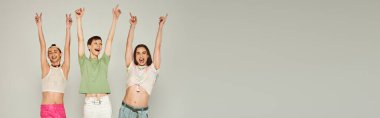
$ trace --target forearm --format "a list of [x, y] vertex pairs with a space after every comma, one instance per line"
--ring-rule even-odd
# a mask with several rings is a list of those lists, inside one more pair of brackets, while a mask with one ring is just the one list
[[128, 35], [126, 46], [126, 63], [128, 67], [130, 63], [133, 59], [132, 56], [132, 44], [134, 37], [135, 25], [131, 25], [130, 28]]
[[38, 34], [40, 45], [40, 56], [41, 68], [43, 75], [47, 72], [49, 66], [48, 65], [47, 59], [46, 56], [46, 45], [43, 33], [42, 26], [38, 26]]
[[112, 24], [109, 32], [108, 39], [107, 38], [105, 53], [108, 55], [106, 56], [110, 56], [111, 52], [111, 49], [114, 36], [116, 26], [117, 22], [117, 19], [114, 18], [112, 22]]
[[66, 34], [65, 47], [65, 52], [67, 48], [68, 50], [66, 51], [71, 51], [69, 50], [71, 43], [70, 45], [71, 41], [71, 32], [70, 28], [66, 28]]
[[154, 61], [153, 59], [155, 66], [155, 68], [158, 69], [160, 68], [160, 56], [161, 50], [162, 34], [162, 29], [164, 28], [160, 26], [158, 29], [156, 40], [154, 54]]
[[132, 43], [134, 38], [135, 26], [132, 26], [131, 24], [130, 29], [128, 33], [127, 43], [127, 47], [133, 48], [132, 47]]
[[117, 19], [113, 19], [111, 27], [109, 31], [109, 33], [107, 41], [109, 40], [112, 41], [114, 37], [115, 30], [116, 26], [118, 20]]
[[65, 42], [64, 55], [64, 64], [67, 68], [70, 64], [70, 54], [71, 38], [71, 31], [69, 27], [67, 27], [66, 30], [66, 38]]
[[46, 45], [43, 32], [42, 26], [39, 26], [38, 29], [38, 35], [41, 49], [44, 48], [46, 48]]
[[80, 56], [84, 55], [84, 43], [83, 34], [82, 23], [82, 19], [80, 18], [76, 18], [78, 19], [77, 22], [77, 28], [78, 44], [78, 55]]
[[83, 41], [83, 33], [82, 24], [82, 20], [80, 17], [77, 21], [77, 31], [78, 41]]
[[161, 47], [162, 37], [162, 33], [163, 27], [159, 27], [158, 30], [156, 38], [155, 49], [160, 49]]

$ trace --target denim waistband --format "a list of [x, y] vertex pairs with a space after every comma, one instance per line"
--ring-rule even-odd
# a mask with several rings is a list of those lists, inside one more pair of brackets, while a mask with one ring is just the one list
[[133, 112], [144, 111], [148, 110], [148, 107], [140, 108], [136, 108], [127, 104], [123, 102], [122, 101], [122, 106], [123, 106], [133, 111]]

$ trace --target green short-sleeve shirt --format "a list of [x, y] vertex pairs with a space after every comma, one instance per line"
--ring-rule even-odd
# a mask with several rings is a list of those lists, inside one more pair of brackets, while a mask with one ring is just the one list
[[102, 94], [104, 93], [109, 94], [110, 92], [109, 84], [107, 78], [108, 69], [108, 65], [110, 60], [108, 56], [104, 53], [100, 59], [90, 59], [83, 55], [84, 56], [79, 56], [79, 61], [81, 74], [80, 93], [84, 94], [88, 93], [89, 94]]

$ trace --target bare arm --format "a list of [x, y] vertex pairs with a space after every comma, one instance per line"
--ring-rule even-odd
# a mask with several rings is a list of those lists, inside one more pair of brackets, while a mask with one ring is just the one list
[[38, 34], [40, 45], [40, 59], [41, 63], [42, 77], [45, 77], [48, 73], [50, 68], [47, 60], [46, 53], [46, 43], [45, 41], [43, 32], [42, 27], [42, 13], [39, 14], [39, 16], [36, 12], [35, 20], [38, 28]]
[[62, 68], [66, 77], [67, 77], [69, 72], [70, 66], [70, 47], [71, 43], [70, 45], [71, 38], [70, 29], [71, 29], [72, 21], [71, 14], [66, 14], [66, 37], [65, 41], [64, 54], [64, 60]]
[[82, 18], [84, 14], [84, 8], [80, 8], [75, 11], [77, 20], [77, 27], [78, 43], [78, 56], [80, 57], [84, 55], [84, 48], [85, 48], [83, 36], [82, 23]]
[[167, 15], [168, 17], [167, 13], [166, 16], [161, 16], [159, 19], [159, 26], [157, 35], [156, 40], [154, 54], [153, 61], [154, 65], [157, 70], [160, 68], [160, 63], [161, 59], [160, 56], [161, 50], [162, 34], [163, 27], [167, 19]]
[[130, 21], [131, 26], [130, 24], [130, 29], [128, 35], [126, 46], [126, 50], [125, 59], [127, 68], [128, 68], [130, 64], [133, 60], [132, 41], [133, 43], [134, 35], [135, 27], [137, 23], [137, 17], [132, 15], [130, 12], [130, 18], [131, 16], [129, 23]]
[[116, 28], [116, 24], [121, 13], [121, 11], [118, 7], [118, 5], [114, 8], [113, 9], [113, 19], [110, 31], [109, 32], [108, 38], [106, 42], [105, 53], [108, 57], [111, 55], [111, 49], [114, 36], [115, 28]]

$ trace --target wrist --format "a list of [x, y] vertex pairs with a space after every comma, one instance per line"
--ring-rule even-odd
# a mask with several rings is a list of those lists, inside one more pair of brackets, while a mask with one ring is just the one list
[[117, 21], [118, 19], [119, 18], [115, 16], [114, 15], [113, 20]]

